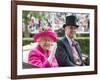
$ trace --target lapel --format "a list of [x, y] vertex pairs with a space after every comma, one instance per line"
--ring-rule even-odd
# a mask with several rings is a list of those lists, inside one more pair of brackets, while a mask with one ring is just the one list
[[[67, 54], [69, 55], [71, 60], [74, 61], [71, 48], [67, 38], [65, 36], [62, 40], [62, 44], [63, 43], [65, 47], [68, 52]], [[78, 43], [77, 41], [78, 46], [77, 44], [76, 49], [78, 52], [79, 56], [82, 62], [82, 57], [79, 44]]]
[[69, 55], [71, 60], [74, 61], [71, 48], [67, 38], [65, 36], [62, 40], [62, 44], [63, 43], [65, 47], [68, 52], [67, 54]]

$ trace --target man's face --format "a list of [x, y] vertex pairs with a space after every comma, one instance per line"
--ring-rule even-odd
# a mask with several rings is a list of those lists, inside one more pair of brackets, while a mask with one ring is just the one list
[[77, 27], [75, 26], [66, 26], [65, 29], [65, 36], [66, 34], [69, 38], [73, 38], [77, 30]]
[[39, 40], [39, 44], [45, 51], [50, 49], [52, 42], [51, 38], [43, 36], [43, 38], [42, 36]]

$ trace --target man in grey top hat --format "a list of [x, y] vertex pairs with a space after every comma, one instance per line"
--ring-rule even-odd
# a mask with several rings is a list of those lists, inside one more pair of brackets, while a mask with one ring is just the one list
[[64, 31], [65, 31], [65, 35], [63, 39], [59, 42], [58, 41], [57, 47], [56, 54], [55, 54], [57, 61], [60, 67], [61, 65], [61, 67], [68, 66], [82, 66], [83, 64], [81, 50], [79, 45], [78, 42], [77, 43], [74, 39], [74, 36], [76, 32], [76, 31], [78, 28], [79, 27], [76, 23], [76, 17], [72, 15], [68, 16], [66, 18], [66, 24], [63, 25]]

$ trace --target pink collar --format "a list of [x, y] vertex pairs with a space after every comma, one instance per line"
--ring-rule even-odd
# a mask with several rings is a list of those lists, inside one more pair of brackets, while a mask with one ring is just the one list
[[47, 50], [47, 54], [43, 49], [43, 47], [42, 49], [40, 45], [38, 45], [37, 48], [39, 51], [45, 55], [49, 56], [50, 54], [50, 50]]

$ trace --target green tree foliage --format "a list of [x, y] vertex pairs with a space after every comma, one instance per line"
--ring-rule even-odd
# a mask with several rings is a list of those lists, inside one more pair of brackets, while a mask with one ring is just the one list
[[23, 22], [25, 25], [25, 30], [24, 35], [25, 37], [29, 37], [28, 24], [29, 20], [30, 20], [28, 16], [29, 12], [30, 11], [23, 11], [22, 18]]

